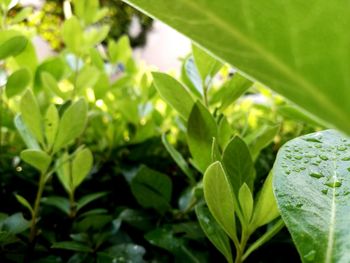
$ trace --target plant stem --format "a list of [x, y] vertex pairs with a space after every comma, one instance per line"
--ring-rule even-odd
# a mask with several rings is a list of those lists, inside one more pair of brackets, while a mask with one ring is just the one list
[[33, 243], [37, 234], [37, 229], [36, 224], [39, 213], [40, 203], [41, 199], [45, 184], [46, 179], [46, 175], [45, 173], [41, 173], [40, 178], [39, 185], [35, 201], [32, 216], [32, 218], [30, 230], [29, 241], [31, 243]]
[[4, 106], [2, 95], [3, 91], [3, 87], [0, 87], [0, 158], [2, 154], [2, 131], [3, 115], [3, 110]]
[[70, 192], [72, 193], [69, 193], [70, 210], [70, 214], [69, 216], [70, 218], [74, 218], [76, 215], [77, 211], [77, 207], [74, 196], [74, 191]]
[[242, 257], [248, 240], [250, 236], [250, 235], [245, 227], [243, 227], [242, 231], [241, 240], [237, 249], [237, 245], [236, 247], [236, 256], [235, 263], [240, 263], [244, 261], [243, 257]]
[[281, 219], [276, 223], [275, 223], [273, 227], [270, 229], [262, 236], [251, 245], [244, 254], [242, 258], [242, 262], [243, 261], [254, 251], [269, 240], [281, 230], [284, 226], [285, 225], [283, 220]]

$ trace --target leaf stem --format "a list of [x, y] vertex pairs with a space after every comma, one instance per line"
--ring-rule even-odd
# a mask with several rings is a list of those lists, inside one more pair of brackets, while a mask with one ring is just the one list
[[40, 203], [41, 199], [45, 184], [46, 178], [46, 173], [41, 173], [40, 178], [39, 185], [35, 201], [32, 216], [31, 226], [30, 229], [29, 242], [32, 243], [33, 243], [35, 238], [37, 234], [37, 228], [36, 226], [37, 220], [39, 213]]
[[244, 254], [242, 258], [242, 261], [246, 260], [249, 255], [258, 248], [269, 240], [281, 230], [284, 226], [285, 225], [283, 220], [281, 218], [277, 223], [276, 222], [272, 228], [271, 228], [262, 236], [251, 245]]

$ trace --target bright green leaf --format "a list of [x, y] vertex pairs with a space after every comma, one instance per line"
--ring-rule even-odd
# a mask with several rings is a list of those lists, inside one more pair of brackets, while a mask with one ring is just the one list
[[233, 240], [237, 239], [236, 233], [235, 218], [234, 195], [230, 186], [227, 175], [226, 175], [220, 162], [216, 162], [209, 166], [204, 175], [203, 182], [203, 186], [205, 199], [211, 213], [218, 223]]
[[235, 136], [229, 143], [224, 150], [223, 155], [222, 162], [232, 187], [233, 192], [237, 197], [240, 187], [245, 183], [248, 185], [252, 193], [254, 184], [255, 174], [254, 165], [248, 148], [244, 141], [239, 137]]
[[39, 142], [43, 144], [44, 141], [43, 136], [43, 132], [42, 117], [41, 115], [39, 106], [32, 92], [28, 90], [27, 90], [23, 96], [20, 102], [20, 109], [23, 120], [25, 124], [33, 135], [34, 135]]
[[22, 196], [17, 194], [15, 194], [15, 196], [18, 202], [21, 204], [30, 211], [31, 214], [33, 214], [33, 209], [29, 202]]
[[82, 183], [82, 182], [89, 173], [92, 167], [93, 163], [93, 156], [91, 152], [88, 148], [86, 148], [82, 150], [77, 152], [72, 162], [72, 189], [74, 189]]
[[56, 161], [55, 165], [56, 171], [56, 173], [61, 183], [67, 192], [67, 193], [71, 193], [72, 191], [72, 181], [71, 162], [71, 158], [67, 152], [64, 152]]
[[5, 89], [7, 97], [10, 98], [21, 93], [30, 84], [31, 78], [31, 74], [29, 70], [25, 68], [22, 68], [12, 73], [9, 77], [6, 84], [6, 89]]
[[50, 150], [54, 143], [56, 138], [57, 132], [59, 125], [59, 114], [57, 109], [55, 105], [51, 104], [47, 110], [44, 120], [44, 126], [46, 142], [49, 149]]
[[79, 54], [84, 43], [83, 42], [83, 30], [78, 19], [74, 16], [73, 16], [67, 20], [65, 20], [62, 29], [62, 34], [63, 40], [65, 44], [72, 52], [77, 53]]
[[272, 173], [270, 173], [266, 179], [263, 185], [261, 190], [258, 194], [255, 201], [256, 204], [254, 210], [253, 216], [251, 222], [253, 229], [257, 228], [266, 224], [267, 224], [279, 216], [279, 213], [276, 202], [272, 187]]
[[41, 81], [44, 87], [48, 89], [56, 95], [64, 99], [68, 99], [68, 96], [62, 91], [61, 91], [55, 78], [49, 73], [44, 71], [44, 72], [41, 73]]
[[217, 127], [214, 119], [208, 110], [198, 101], [193, 107], [190, 116], [188, 120], [187, 135], [187, 139], [190, 151], [192, 155], [194, 163], [203, 173], [212, 162], [211, 156], [212, 144], [213, 138], [217, 138]]
[[57, 152], [61, 148], [65, 146], [78, 137], [83, 131], [85, 127], [87, 120], [87, 104], [84, 99], [81, 98], [66, 109], [60, 121], [60, 122], [55, 142], [54, 141], [53, 152]]
[[113, 41], [115, 40], [110, 40], [108, 43], [108, 52], [110, 60], [113, 64], [117, 62], [122, 63], [125, 65], [131, 57], [132, 55], [132, 50], [130, 46], [129, 38], [127, 36], [123, 36], [119, 38], [118, 42]]
[[0, 60], [6, 59], [6, 58], [11, 56], [15, 56], [21, 53], [25, 48], [28, 42], [27, 38], [26, 38], [23, 36], [15, 36], [11, 38], [2, 43], [0, 43]]
[[29, 149], [27, 150], [22, 151], [20, 155], [23, 160], [27, 163], [39, 170], [41, 173], [45, 173], [51, 163], [51, 157], [46, 153], [40, 150]]
[[247, 184], [245, 182], [241, 187], [238, 194], [238, 198], [242, 213], [245, 220], [248, 226], [249, 221], [250, 221], [253, 211], [254, 202], [252, 194]]
[[153, 72], [152, 74], [154, 81], [155, 86], [159, 93], [162, 98], [173, 108], [181, 115], [181, 117], [187, 120], [191, 112], [191, 110], [194, 104], [194, 101], [190, 94], [185, 87], [171, 76], [163, 73]]
[[14, 124], [15, 124], [17, 130], [21, 136], [26, 145], [29, 149], [40, 149], [40, 147], [37, 141], [28, 128], [25, 124], [21, 115], [22, 114], [17, 114], [14, 120]]

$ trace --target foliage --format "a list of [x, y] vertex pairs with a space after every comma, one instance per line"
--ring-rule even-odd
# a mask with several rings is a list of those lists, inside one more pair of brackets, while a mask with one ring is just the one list
[[[288, 232], [283, 229], [284, 221], [278, 216], [280, 211], [304, 260], [318, 259], [318, 247], [304, 252], [298, 240], [301, 231], [290, 225], [291, 212], [283, 196], [277, 195], [278, 207], [273, 192], [273, 185], [277, 194], [282, 176], [279, 163], [286, 150], [281, 150], [272, 173], [271, 169], [277, 152], [281, 145], [290, 139], [323, 127], [318, 122], [291, 103], [262, 85], [246, 78], [195, 44], [190, 55], [184, 58], [180, 76], [150, 71], [149, 67], [138, 65], [133, 59], [129, 38], [125, 35], [116, 40], [106, 40], [112, 27], [102, 19], [107, 9], [99, 8], [96, 1], [72, 1], [74, 14], [63, 22], [59, 41], [64, 43], [64, 49], [57, 54], [39, 62], [30, 39], [33, 35], [25, 26], [17, 24], [31, 12], [18, 13], [13, 20], [7, 18], [13, 7], [9, 0], [2, 0], [0, 5], [3, 24], [0, 30], [0, 174], [2, 186], [0, 210], [1, 259], [11, 262], [208, 262], [225, 259], [229, 262], [281, 262], [287, 256], [293, 263], [299, 259]], [[331, 138], [341, 136], [331, 131]], [[297, 158], [291, 165], [299, 165]], [[287, 190], [282, 190], [286, 196], [290, 196]], [[307, 220], [307, 214], [299, 219]], [[288, 187], [295, 186], [292, 180]]]

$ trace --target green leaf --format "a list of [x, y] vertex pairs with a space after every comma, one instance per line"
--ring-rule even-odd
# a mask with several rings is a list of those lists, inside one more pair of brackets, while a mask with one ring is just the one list
[[94, 26], [89, 28], [84, 34], [84, 41], [83, 43], [85, 44], [86, 48], [93, 47], [101, 43], [107, 36], [109, 32], [110, 28], [110, 26], [108, 25], [103, 25], [101, 26]]
[[221, 161], [222, 155], [217, 142], [216, 138], [213, 138], [211, 150], [211, 159], [212, 163], [217, 161]]
[[48, 89], [56, 95], [64, 99], [68, 99], [68, 95], [61, 91], [56, 80], [50, 73], [43, 71], [41, 74], [41, 81], [44, 87]]
[[22, 151], [20, 155], [23, 160], [27, 163], [39, 170], [41, 173], [45, 173], [51, 163], [52, 158], [46, 153], [44, 151], [32, 149], [28, 149], [23, 151]]
[[189, 167], [187, 163], [183, 157], [170, 143], [167, 139], [165, 132], [162, 136], [162, 142], [164, 146], [170, 155], [176, 163], [188, 178], [189, 179], [191, 183], [195, 183], [194, 175], [193, 175], [192, 171]]
[[23, 120], [25, 124], [38, 141], [42, 144], [44, 143], [43, 134], [42, 116], [41, 115], [39, 106], [34, 96], [30, 90], [27, 90], [23, 96], [20, 102], [20, 109]]
[[87, 195], [84, 196], [77, 201], [77, 211], [78, 211], [90, 203], [108, 194], [106, 193], [108, 192], [98, 192], [96, 193], [95, 193]]
[[4, 231], [8, 232], [11, 234], [18, 234], [23, 232], [28, 229], [30, 225], [30, 221], [25, 220], [22, 213], [16, 213], [6, 218], [4, 222], [3, 221], [1, 230]]
[[0, 44], [0, 60], [6, 59], [7, 58], [11, 56], [15, 56], [21, 53], [25, 48], [28, 42], [27, 38], [23, 36], [14, 36]]
[[92, 66], [85, 66], [79, 73], [77, 77], [76, 83], [76, 87], [77, 91], [76, 91], [78, 94], [84, 91], [85, 91], [85, 89], [89, 87], [93, 87], [95, 85], [99, 78], [100, 74], [99, 70], [96, 67]]
[[212, 163], [211, 155], [212, 145], [213, 138], [217, 138], [217, 127], [214, 119], [208, 110], [198, 101], [193, 107], [190, 115], [188, 120], [187, 131], [187, 139], [190, 151], [192, 155], [194, 162], [201, 172], [204, 172], [208, 166]]
[[129, 39], [127, 36], [123, 36], [118, 39], [118, 42], [113, 41], [115, 40], [110, 40], [108, 43], [108, 52], [110, 60], [113, 63], [118, 63], [116, 62], [122, 63], [125, 65], [131, 57], [132, 55], [132, 50], [130, 44]]
[[54, 143], [56, 138], [57, 132], [59, 125], [59, 114], [57, 109], [55, 105], [51, 104], [48, 108], [44, 119], [45, 133], [46, 142], [49, 150], [50, 150]]
[[228, 262], [231, 263], [233, 262], [232, 255], [232, 253], [230, 245], [230, 241], [228, 237], [225, 232], [218, 224], [205, 206], [201, 206], [197, 205], [195, 210], [196, 212], [197, 217], [202, 229], [208, 238], [212, 243], [225, 257]]
[[[254, 0], [241, 1], [235, 0], [205, 0], [199, 1], [177, 0], [175, 5], [172, 1], [154, 0], [123, 0], [166, 23], [185, 35], [223, 60], [233, 65], [250, 78], [263, 83], [318, 117], [344, 131], [350, 134], [350, 123], [348, 119], [350, 109], [348, 101], [349, 91], [347, 83], [350, 79], [346, 69], [350, 67], [350, 57], [346, 55], [348, 51], [348, 37], [347, 31], [350, 26], [349, 8], [333, 1], [321, 0], [316, 2], [312, 1], [291, 1], [283, 2], [276, 0], [258, 2]], [[335, 86], [338, 92], [333, 92]]]
[[86, 253], [90, 253], [94, 250], [87, 245], [86, 244], [74, 241], [64, 241], [62, 242], [57, 242], [52, 244], [51, 248], [62, 249], [69, 250]]
[[238, 198], [242, 213], [247, 225], [249, 224], [253, 211], [254, 202], [252, 194], [247, 184], [245, 183], [244, 183], [239, 190], [238, 197]]
[[63, 40], [66, 46], [74, 53], [78, 54], [81, 52], [81, 48], [84, 43], [83, 42], [83, 30], [78, 19], [74, 16], [73, 16], [67, 20], [65, 20], [62, 29], [62, 34]]
[[211, 80], [216, 74], [220, 69], [222, 67], [222, 63], [220, 62], [210, 55], [205, 51], [196, 45], [192, 45], [192, 50], [195, 63], [198, 70], [200, 74], [202, 79], [202, 83], [206, 85], [207, 86]]
[[55, 165], [56, 169], [56, 173], [61, 183], [67, 192], [67, 193], [71, 193], [72, 191], [72, 182], [71, 163], [71, 158], [67, 152], [65, 152], [58, 158], [57, 159]]
[[88, 148], [86, 148], [77, 152], [72, 162], [72, 190], [79, 186], [85, 178], [89, 173], [92, 167], [93, 163], [93, 156], [91, 152]]
[[233, 240], [237, 239], [236, 233], [235, 218], [234, 195], [230, 186], [229, 179], [225, 173], [222, 166], [220, 162], [216, 162], [209, 166], [204, 175], [203, 182], [203, 186], [205, 199], [211, 213], [218, 223]]
[[162, 213], [170, 208], [170, 202], [172, 190], [172, 183], [168, 176], [144, 166], [142, 166], [136, 175], [131, 182], [131, 190], [137, 201], [140, 205], [146, 208], [153, 208], [157, 210]]
[[253, 84], [253, 82], [245, 78], [238, 73], [235, 73], [233, 77], [222, 85], [218, 91], [214, 94], [212, 99], [211, 102], [214, 103], [219, 103], [220, 107], [220, 110], [223, 111], [228, 107], [231, 105], [249, 89]]
[[255, 174], [254, 165], [248, 148], [244, 141], [239, 137], [235, 136], [229, 143], [224, 150], [222, 160], [222, 162], [232, 187], [235, 196], [238, 196], [239, 190], [245, 182], [253, 193]]
[[21, 114], [17, 114], [14, 120], [14, 124], [15, 124], [17, 130], [21, 136], [26, 145], [29, 149], [40, 149], [40, 147], [37, 141], [28, 128], [25, 124], [24, 122]]
[[281, 125], [277, 125], [271, 126], [266, 125], [257, 130], [246, 137], [245, 136], [244, 141], [248, 144], [251, 155], [254, 161], [256, 159], [260, 153], [260, 151], [269, 145], [273, 141], [275, 137], [278, 133]]
[[53, 206], [57, 208], [63, 212], [64, 214], [69, 215], [70, 213], [70, 204], [68, 199], [63, 197], [57, 196], [50, 196], [48, 197], [43, 197], [41, 200], [42, 203], [46, 205]]
[[279, 213], [272, 187], [272, 179], [273, 177], [271, 172], [266, 179], [261, 190], [258, 194], [255, 201], [255, 206], [253, 216], [251, 221], [251, 225], [254, 230], [259, 227], [269, 223], [278, 217]]
[[233, 132], [233, 130], [225, 116], [222, 116], [218, 124], [218, 143], [223, 150], [229, 142], [232, 136]]
[[189, 56], [184, 62], [182, 69], [182, 74], [181, 79], [191, 92], [191, 94], [195, 96], [196, 98], [201, 99], [203, 98], [203, 85], [201, 77], [195, 64], [193, 56]]
[[152, 74], [154, 81], [155, 86], [161, 97], [174, 109], [181, 115], [181, 117], [187, 120], [191, 112], [191, 110], [194, 104], [194, 101], [190, 94], [184, 86], [168, 74], [161, 73], [157, 72], [153, 72]]
[[7, 81], [6, 85], [6, 89], [5, 89], [7, 98], [10, 98], [21, 93], [30, 84], [31, 78], [31, 74], [29, 70], [25, 68], [23, 68], [18, 70], [11, 74]]
[[348, 219], [350, 215], [349, 205], [350, 201], [349, 188], [350, 183], [349, 170], [350, 151], [349, 147], [350, 143], [349, 138], [334, 130], [328, 130], [303, 136], [290, 141], [280, 149], [273, 169], [274, 179], [273, 186], [279, 209], [289, 231], [304, 262], [346, 262], [350, 256], [350, 252], [348, 248], [350, 244], [350, 234], [348, 230]]
[[61, 118], [58, 130], [57, 135], [53, 148], [53, 152], [57, 152], [61, 148], [65, 146], [75, 139], [84, 131], [87, 120], [87, 104], [83, 98], [82, 98], [77, 101], [68, 107]]
[[33, 214], [33, 209], [29, 202], [22, 196], [17, 194], [15, 194], [15, 196], [18, 202], [21, 204], [30, 211], [31, 214]]

